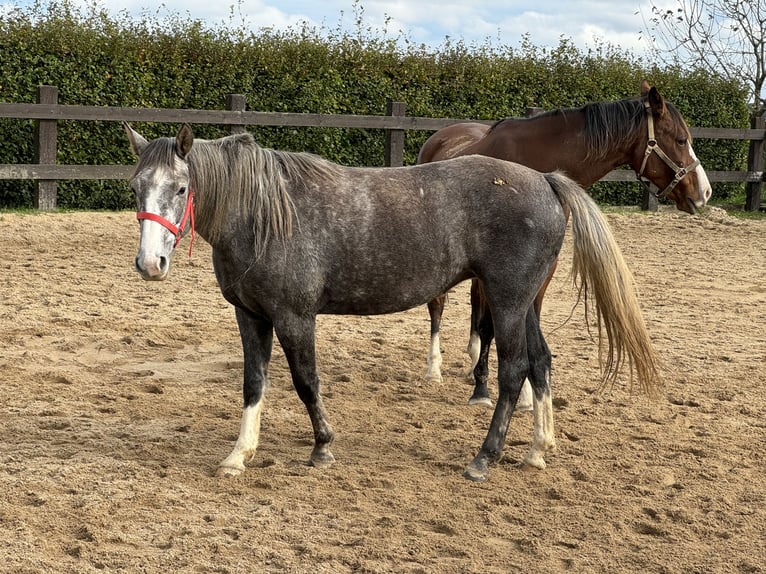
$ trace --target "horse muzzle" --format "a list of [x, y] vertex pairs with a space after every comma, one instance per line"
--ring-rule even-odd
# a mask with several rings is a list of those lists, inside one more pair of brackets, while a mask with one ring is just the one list
[[696, 192], [697, 198], [693, 197], [694, 194], [686, 195], [685, 201], [676, 202], [678, 209], [693, 214], [699, 209], [704, 207], [712, 196], [712, 189], [706, 173], [702, 166], [698, 165], [693, 172], [696, 176]]
[[144, 280], [153, 281], [158, 281], [165, 280], [169, 274], [170, 264], [170, 258], [165, 256], [148, 256], [140, 252], [135, 259], [135, 268]]

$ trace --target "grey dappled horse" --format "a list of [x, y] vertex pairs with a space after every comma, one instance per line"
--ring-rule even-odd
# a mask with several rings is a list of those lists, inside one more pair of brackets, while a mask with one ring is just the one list
[[319, 467], [334, 462], [330, 449], [334, 436], [320, 395], [315, 353], [315, 321], [317, 314], [380, 314], [401, 311], [423, 304], [462, 281], [476, 276], [483, 283], [493, 318], [497, 347], [499, 396], [485, 441], [464, 474], [471, 480], [486, 480], [489, 464], [500, 457], [513, 408], [527, 375], [534, 389], [534, 436], [525, 462], [540, 469], [546, 466], [542, 455], [554, 445], [550, 376], [551, 356], [530, 306], [561, 247], [567, 225], [563, 205], [572, 212], [574, 243], [574, 272], [595, 304], [607, 338], [605, 377], [611, 380], [626, 361], [635, 369], [639, 382], [649, 391], [659, 384], [656, 361], [634, 294], [631, 277], [600, 210], [579, 186], [560, 174], [543, 174], [507, 161], [474, 156], [406, 168], [356, 168], [339, 166], [317, 156], [261, 148], [248, 133], [211, 141], [195, 140], [189, 126], [181, 127], [176, 137], [148, 141], [126, 124], [125, 128], [138, 163], [130, 184], [136, 194], [141, 233], [135, 265], [145, 280], [166, 279], [174, 249], [183, 234], [194, 229], [212, 245], [214, 270], [223, 295], [235, 308], [244, 354], [244, 405], [239, 436], [231, 453], [219, 466], [218, 475], [237, 475], [256, 452], [274, 332], [284, 350], [295, 388], [312, 421], [315, 443], [308, 462]]

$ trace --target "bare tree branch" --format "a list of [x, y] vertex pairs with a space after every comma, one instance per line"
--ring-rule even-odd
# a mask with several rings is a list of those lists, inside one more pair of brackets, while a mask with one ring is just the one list
[[766, 0], [675, 0], [675, 8], [671, 9], [659, 0], [649, 0], [651, 14], [647, 17], [642, 13], [646, 35], [641, 35], [650, 45], [658, 60], [666, 64], [702, 69], [726, 79], [740, 82], [747, 88], [753, 117], [762, 115], [766, 109], [766, 96], [764, 92], [766, 79]]

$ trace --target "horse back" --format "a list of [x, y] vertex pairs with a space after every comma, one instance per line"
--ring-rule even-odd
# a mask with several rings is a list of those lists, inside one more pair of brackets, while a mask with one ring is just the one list
[[[543, 175], [526, 167], [488, 157], [474, 155], [422, 165], [398, 168], [340, 168], [340, 178], [327, 185], [318, 180], [293, 194], [297, 216], [292, 237], [272, 242], [259, 260], [219, 277], [219, 283], [232, 285], [238, 299], [252, 309], [256, 304], [273, 312], [289, 307], [303, 314], [374, 314], [395, 312], [422, 305], [460, 282], [471, 277], [512, 277], [544, 265], [559, 248], [566, 224], [559, 201]], [[226, 253], [214, 254], [217, 273], [225, 272]], [[245, 301], [257, 294], [257, 301]], [[525, 276], [532, 283], [538, 278]]]
[[574, 173], [581, 170], [583, 150], [587, 148], [583, 136], [582, 114], [573, 116], [564, 120], [561, 114], [552, 113], [528, 118], [508, 118], [498, 122], [480, 139], [470, 146], [463, 149], [463, 153], [475, 153], [522, 164], [541, 172], [551, 172], [558, 170]]
[[443, 160], [470, 154], [464, 151], [485, 136], [490, 127], [489, 125], [473, 122], [461, 122], [445, 127], [431, 135], [426, 141], [419, 152], [417, 163], [420, 164]]

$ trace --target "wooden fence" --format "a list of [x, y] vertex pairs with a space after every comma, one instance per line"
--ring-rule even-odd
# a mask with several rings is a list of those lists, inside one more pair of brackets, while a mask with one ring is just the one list
[[[35, 180], [34, 205], [41, 210], [53, 210], [56, 206], [57, 180], [96, 179], [128, 179], [134, 165], [56, 165], [57, 137], [57, 120], [152, 122], [224, 125], [233, 133], [244, 131], [247, 126], [283, 126], [382, 129], [386, 131], [385, 148], [385, 166], [399, 166], [403, 164], [404, 140], [407, 130], [437, 130], [466, 119], [406, 117], [406, 103], [388, 101], [385, 115], [341, 115], [298, 113], [281, 113], [246, 111], [245, 96], [233, 94], [227, 97], [225, 110], [162, 109], [65, 105], [58, 104], [58, 89], [53, 86], [39, 86], [37, 94], [37, 103], [17, 104], [0, 103], [0, 118], [31, 119], [37, 121], [35, 164], [0, 164], [0, 179]], [[766, 131], [763, 117], [757, 119], [752, 129], [690, 128], [694, 138], [749, 140], [750, 145], [747, 171], [707, 171], [710, 182], [745, 182], [747, 190], [746, 210], [759, 210], [761, 205], [761, 191], [764, 181], [763, 160]], [[635, 175], [629, 170], [613, 170], [600, 181], [635, 181]], [[644, 199], [644, 208], [654, 208], [647, 195]], [[493, 121], [477, 120], [489, 124]]]

